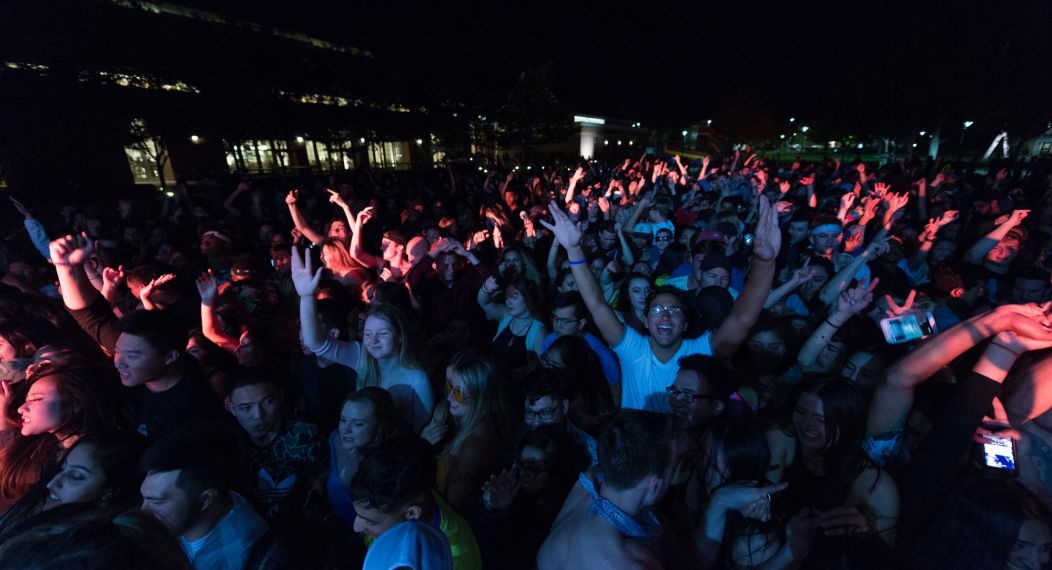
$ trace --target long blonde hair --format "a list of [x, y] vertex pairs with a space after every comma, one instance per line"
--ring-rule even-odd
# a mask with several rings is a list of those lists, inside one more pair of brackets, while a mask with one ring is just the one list
[[478, 426], [488, 421], [492, 423], [500, 440], [505, 435], [504, 422], [507, 416], [500, 389], [497, 383], [496, 367], [491, 358], [475, 350], [465, 350], [455, 354], [449, 366], [462, 377], [465, 390], [473, 402], [467, 415], [457, 419], [457, 431], [446, 447], [445, 452], [450, 455], [456, 455], [467, 438]]
[[[411, 369], [421, 369], [419, 363], [411, 353], [407, 327], [407, 320], [402, 310], [394, 305], [385, 303], [372, 307], [367, 315], [366, 319], [373, 317], [386, 321], [394, 328], [398, 338], [399, 349], [398, 354], [398, 364], [404, 368]], [[362, 355], [362, 363], [358, 372], [359, 377], [358, 384], [359, 389], [370, 386], [380, 386], [381, 381], [379, 363], [363, 346]]]
[[347, 248], [339, 241], [333, 238], [328, 238], [323, 241], [322, 250], [328, 253], [326, 268], [338, 274], [345, 274], [356, 268], [356, 264], [351, 257]]

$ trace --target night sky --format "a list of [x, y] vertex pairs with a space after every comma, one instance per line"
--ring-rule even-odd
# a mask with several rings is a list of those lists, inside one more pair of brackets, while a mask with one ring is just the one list
[[816, 3], [731, 3], [677, 7], [669, 3], [636, 3], [622, 8], [610, 3], [498, 3], [436, 2], [420, 4], [307, 0], [294, 3], [254, 0], [222, 1], [176, 0], [183, 4], [304, 32], [373, 51], [389, 75], [407, 93], [438, 94], [471, 104], [499, 104], [525, 66], [553, 62], [556, 94], [574, 111], [617, 116], [668, 127], [708, 119], [740, 122], [745, 117], [781, 126], [791, 114], [833, 136], [858, 131], [906, 132], [970, 118], [1015, 129], [1042, 130], [1049, 119], [1052, 78], [1052, 2], [841, 2], [827, 9]]

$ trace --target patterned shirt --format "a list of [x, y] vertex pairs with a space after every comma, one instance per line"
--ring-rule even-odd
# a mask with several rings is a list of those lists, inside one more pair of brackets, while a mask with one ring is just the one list
[[329, 459], [329, 447], [318, 426], [308, 421], [297, 418], [288, 418], [274, 440], [264, 446], [258, 446], [249, 441], [246, 434], [243, 441], [249, 470], [246, 488], [250, 495], [250, 499], [260, 513], [270, 522], [283, 517], [301, 515], [309, 492], [313, 482], [326, 472]]

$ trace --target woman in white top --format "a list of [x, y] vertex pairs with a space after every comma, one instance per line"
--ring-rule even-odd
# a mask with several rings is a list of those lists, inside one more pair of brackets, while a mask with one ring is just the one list
[[379, 386], [391, 393], [401, 417], [414, 433], [419, 433], [432, 414], [434, 401], [430, 380], [410, 353], [405, 317], [401, 310], [391, 305], [381, 305], [373, 307], [366, 318], [362, 342], [340, 340], [326, 335], [317, 313], [315, 291], [321, 277], [321, 270], [313, 271], [311, 257], [304, 258], [297, 249], [293, 247], [291, 271], [293, 281], [300, 298], [300, 320], [304, 345], [315, 354], [332, 362], [355, 368], [358, 373], [358, 387]]

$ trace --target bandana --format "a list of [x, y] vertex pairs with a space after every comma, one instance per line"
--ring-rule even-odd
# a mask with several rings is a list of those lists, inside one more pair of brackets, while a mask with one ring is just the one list
[[811, 234], [813, 235], [817, 233], [835, 233], [839, 234], [843, 232], [843, 228], [838, 224], [828, 223], [830, 224], [824, 224], [817, 226], [811, 230]]
[[579, 479], [583, 489], [591, 496], [592, 502], [589, 511], [589, 517], [601, 516], [611, 523], [621, 535], [649, 544], [655, 543], [661, 532], [660, 523], [654, 513], [647, 509], [642, 515], [642, 519], [637, 519], [626, 513], [611, 502], [599, 495], [598, 491], [590, 478], [581, 472]]

